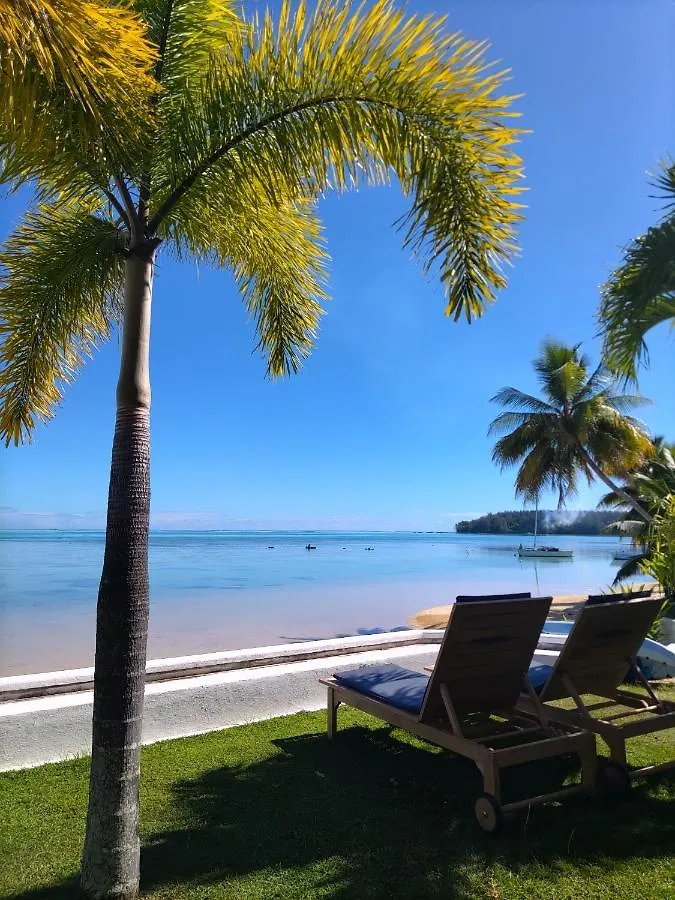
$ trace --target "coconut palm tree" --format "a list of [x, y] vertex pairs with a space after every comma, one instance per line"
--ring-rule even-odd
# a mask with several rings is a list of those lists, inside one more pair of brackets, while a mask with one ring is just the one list
[[590, 483], [596, 477], [625, 501], [647, 523], [652, 517], [638, 500], [611, 479], [615, 475], [623, 476], [637, 466], [648, 452], [651, 444], [641, 424], [625, 413], [645, 402], [643, 398], [616, 393], [616, 385], [602, 365], [589, 373], [589, 359], [579, 352], [579, 346], [569, 346], [547, 339], [533, 365], [543, 392], [543, 399], [510, 387], [504, 388], [491, 399], [507, 410], [493, 420], [488, 433], [504, 435], [495, 443], [492, 458], [502, 469], [520, 463], [516, 481], [516, 493], [535, 501], [544, 489], [557, 491], [560, 506], [575, 493], [580, 475]]
[[28, 134], [0, 147], [13, 184], [38, 182], [39, 200], [1, 250], [0, 314], [5, 335], [0, 376], [0, 429], [8, 441], [20, 442], [53, 413], [65, 383], [121, 319], [122, 342], [104, 560], [98, 599], [90, 798], [81, 883], [91, 896], [135, 897], [139, 873], [138, 812], [139, 755], [148, 616], [147, 546], [149, 513], [150, 411], [149, 345], [151, 301], [158, 253], [200, 259], [234, 272], [272, 376], [295, 371], [312, 348], [322, 310], [326, 258], [316, 206], [324, 191], [398, 180], [411, 205], [403, 224], [405, 244], [438, 273], [446, 289], [446, 314], [472, 320], [506, 282], [500, 268], [513, 252], [520, 162], [512, 147], [518, 133], [506, 120], [513, 101], [502, 93], [503, 75], [486, 66], [484, 46], [447, 33], [442, 19], [410, 17], [386, 0], [352, 11], [342, 0], [321, 0], [312, 11], [283, 2], [279, 15], [247, 21], [233, 14], [229, 0], [136, 0], [135, 5], [157, 50], [150, 121], [117, 136], [113, 146], [125, 148], [124, 165], [103, 139], [73, 125], [44, 146]]
[[603, 288], [599, 314], [599, 319], [604, 340], [604, 354], [607, 365], [622, 378], [635, 380], [640, 361], [649, 362], [645, 336], [650, 329], [663, 322], [669, 321], [675, 325], [675, 162], [664, 166], [657, 183], [666, 200], [666, 214], [660, 222], [632, 241], [625, 250], [623, 262], [613, 273]]
[[[623, 491], [629, 494], [654, 516], [668, 495], [675, 494], [675, 445], [669, 444], [660, 436], [654, 438], [651, 449], [640, 466], [633, 471], [626, 474], [621, 485]], [[648, 530], [647, 524], [641, 517], [636, 517], [633, 509], [627, 505], [625, 498], [614, 491], [610, 491], [602, 497], [598, 504], [599, 508], [618, 510], [625, 514], [608, 529], [632, 537], [637, 543], [645, 543]]]

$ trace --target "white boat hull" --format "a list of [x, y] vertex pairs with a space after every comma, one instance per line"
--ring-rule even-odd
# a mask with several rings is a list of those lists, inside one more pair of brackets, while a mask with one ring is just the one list
[[518, 549], [518, 556], [522, 558], [573, 558], [573, 550], [552, 550], [548, 551], [535, 548]]
[[[665, 678], [675, 676], [675, 644], [665, 645], [651, 639], [645, 639], [639, 651], [638, 658], [641, 667], [647, 676], [653, 678]], [[573, 622], [547, 620], [544, 626], [533, 661], [537, 663], [553, 664], [573, 625]]]

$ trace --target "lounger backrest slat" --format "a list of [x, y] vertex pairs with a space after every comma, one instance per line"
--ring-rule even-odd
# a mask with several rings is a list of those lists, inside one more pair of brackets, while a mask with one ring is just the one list
[[458, 715], [511, 709], [516, 703], [552, 601], [550, 597], [499, 601], [453, 604], [450, 617], [429, 682], [420, 715], [420, 721], [430, 723], [447, 717], [441, 693], [441, 686], [445, 685]]
[[644, 599], [619, 600], [611, 603], [584, 606], [579, 614], [558, 658], [552, 674], [540, 695], [543, 700], [550, 701], [570, 696], [570, 692], [561, 678], [565, 674], [579, 694], [610, 695], [623, 681], [661, 605], [661, 598], [657, 596]]

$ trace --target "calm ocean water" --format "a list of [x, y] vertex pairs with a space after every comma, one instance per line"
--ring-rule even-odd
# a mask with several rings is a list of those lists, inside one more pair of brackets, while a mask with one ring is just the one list
[[[153, 532], [150, 553], [152, 607], [149, 646], [150, 657], [178, 655], [401, 627], [419, 609], [450, 602], [456, 594], [520, 590], [544, 594], [582, 593], [607, 588], [617, 568], [611, 556], [619, 541], [606, 537], [555, 537], [555, 545], [574, 548], [574, 560], [519, 560], [514, 552], [521, 538], [475, 535], [403, 533], [269, 532], [174, 532]], [[0, 532], [0, 675], [91, 665], [93, 658], [96, 595], [103, 554], [103, 533], [67, 531]], [[306, 551], [308, 541], [318, 549]]]

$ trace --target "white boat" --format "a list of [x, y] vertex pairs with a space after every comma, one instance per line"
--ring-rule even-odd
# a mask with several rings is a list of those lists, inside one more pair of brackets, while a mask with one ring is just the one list
[[533, 558], [564, 559], [573, 557], [573, 550], [563, 550], [557, 547], [544, 545], [537, 546], [538, 516], [538, 497], [535, 503], [534, 538], [532, 547], [524, 547], [520, 545], [517, 551], [519, 558]]
[[[647, 637], [641, 646], [638, 655], [638, 661], [643, 672], [650, 678], [665, 678], [675, 676], [675, 644], [664, 645]], [[552, 665], [561, 649], [573, 625], [572, 621], [559, 621], [550, 619], [545, 621], [533, 662]]]
[[552, 546], [526, 547], [521, 546], [518, 550], [518, 556], [521, 558], [548, 558], [552, 559], [573, 558], [573, 551], [560, 549]]

